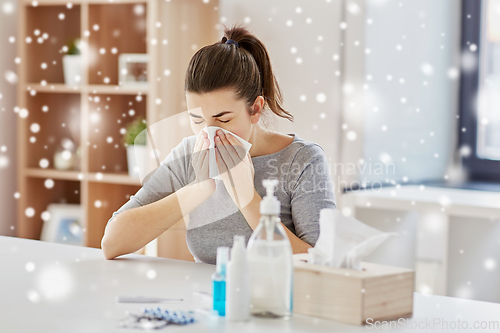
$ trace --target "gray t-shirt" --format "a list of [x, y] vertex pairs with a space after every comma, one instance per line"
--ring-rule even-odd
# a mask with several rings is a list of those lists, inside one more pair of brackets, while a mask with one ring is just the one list
[[[301, 139], [294, 133], [288, 133], [295, 138], [292, 143], [278, 152], [267, 155], [252, 157], [252, 162], [255, 170], [254, 183], [257, 193], [263, 198], [267, 193], [261, 181], [271, 178], [280, 180], [275, 193], [281, 204], [281, 221], [285, 226], [302, 240], [314, 247], [319, 235], [319, 211], [324, 208], [336, 208], [333, 190], [334, 188], [329, 171], [327, 158], [323, 150], [318, 144]], [[222, 246], [232, 247], [234, 235], [244, 235], [247, 243], [253, 231], [229, 195], [222, 180], [216, 180], [216, 190], [211, 196], [190, 213], [186, 237], [187, 244], [196, 261], [215, 264], [217, 247]], [[149, 204], [161, 199], [180, 189], [196, 179], [191, 162], [191, 157], [196, 139], [195, 134], [183, 139], [181, 143], [171, 151], [147, 181], [124, 205], [114, 212], [108, 222], [115, 216], [125, 210]]]

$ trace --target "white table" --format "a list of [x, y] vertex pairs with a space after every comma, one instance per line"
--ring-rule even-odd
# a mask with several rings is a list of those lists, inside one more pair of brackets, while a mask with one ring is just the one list
[[[211, 292], [210, 275], [214, 272], [215, 266], [132, 254], [119, 257], [114, 260], [105, 260], [102, 251], [98, 249], [50, 243], [12, 237], [0, 236], [0, 333], [27, 332], [49, 333], [66, 332], [140, 332], [117, 327], [118, 321], [125, 317], [125, 310], [135, 311], [145, 306], [155, 305], [115, 303], [116, 295], [133, 295], [184, 298], [185, 302], [163, 303], [163, 307], [175, 309], [195, 310], [201, 304], [193, 299], [193, 291]], [[184, 326], [168, 326], [158, 331], [171, 332], [177, 331], [190, 332], [355, 332], [370, 330], [369, 326], [353, 326], [294, 314], [290, 321], [254, 318], [246, 323], [230, 323], [223, 319], [199, 313], [197, 323]], [[500, 304], [466, 300], [414, 293], [414, 315], [409, 322], [421, 326], [437, 317], [452, 323], [459, 319], [473, 325], [474, 321], [500, 321]], [[480, 332], [495, 332], [485, 329]]]

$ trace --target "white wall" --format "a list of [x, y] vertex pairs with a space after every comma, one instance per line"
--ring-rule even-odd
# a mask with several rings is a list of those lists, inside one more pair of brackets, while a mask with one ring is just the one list
[[[294, 124], [284, 120], [278, 121], [275, 129], [283, 133], [295, 132], [304, 139], [318, 143], [323, 147], [331, 163], [338, 162], [339, 128], [340, 90], [341, 76], [336, 76], [335, 72], [341, 69], [341, 61], [333, 61], [333, 55], [340, 53], [341, 32], [340, 28], [342, 1], [256, 0], [251, 1], [235, 0], [220, 0], [219, 5], [220, 22], [229, 27], [236, 23], [242, 23], [265, 44], [270, 54], [272, 65], [284, 96], [284, 108], [295, 116]], [[324, 101], [316, 99], [320, 93], [324, 95]], [[296, 48], [296, 52], [292, 53], [292, 48]], [[224, 35], [221, 30], [220, 39]], [[299, 57], [302, 62], [297, 64]]]
[[[220, 0], [219, 12], [221, 21], [227, 25], [237, 22], [246, 24], [268, 47], [276, 74], [283, 90], [285, 106], [296, 118], [295, 124], [278, 121], [278, 130], [282, 132], [294, 131], [306, 139], [317, 142], [325, 149], [331, 163], [344, 163], [345, 168], [361, 159], [371, 164], [372, 169], [358, 170], [358, 180], [388, 180], [418, 182], [430, 179], [442, 179], [450, 163], [455, 143], [458, 106], [458, 80], [448, 77], [448, 69], [457, 67], [460, 36], [460, 6], [456, 0], [435, 1], [431, 0], [367, 0], [363, 3], [355, 0], [310, 1], [312, 2], [279, 0], [267, 1]], [[355, 117], [361, 124], [351, 123], [346, 131], [340, 128], [356, 110], [350, 108], [351, 101], [358, 100], [345, 94], [345, 83], [354, 85], [356, 90], [362, 90], [364, 102], [363, 116]], [[369, 49], [362, 64], [356, 59], [342, 59], [347, 54], [356, 54], [354, 39], [361, 41], [359, 48]], [[373, 171], [387, 158], [395, 165], [381, 175]], [[345, 139], [347, 132], [355, 128], [357, 132], [357, 144]], [[364, 67], [364, 75], [352, 74], [346, 77], [348, 68]], [[365, 33], [361, 39], [350, 32], [359, 29], [363, 24]], [[349, 9], [350, 3], [357, 3], [359, 12], [354, 16]], [[315, 97], [320, 93], [325, 93], [326, 101], [319, 104]], [[432, 75], [426, 75], [422, 69], [428, 63], [432, 68]], [[350, 23], [343, 31], [338, 27], [343, 20]], [[340, 61], [332, 61], [333, 54], [340, 55]], [[365, 22], [354, 20], [355, 16], [365, 18]], [[367, 90], [360, 89], [363, 82], [369, 86]], [[296, 63], [297, 58], [303, 59], [301, 64]], [[303, 94], [307, 101], [299, 100]], [[392, 75], [392, 81], [387, 80], [388, 75]], [[297, 49], [296, 53], [291, 52], [292, 47]], [[308, 17], [312, 23], [305, 22]]]
[[[395, 165], [395, 174], [389, 169], [389, 175], [367, 174], [367, 180], [378, 180], [393, 179], [397, 182], [402, 182], [403, 177], [408, 177], [408, 181], [417, 182], [430, 179], [443, 179], [455, 144], [458, 104], [458, 79], [450, 79], [448, 72], [450, 68], [457, 68], [460, 45], [460, 13], [461, 1], [453, 0], [366, 0], [366, 25], [365, 48], [370, 50], [365, 59], [366, 75], [372, 76], [371, 80], [365, 80], [369, 87], [366, 92], [364, 130], [364, 159], [373, 163], [389, 160]], [[392, 81], [387, 80], [388, 75], [392, 76]], [[383, 126], [388, 127], [384, 132]]]
[[[0, 5], [0, 92], [1, 96], [0, 100], [0, 235], [7, 235], [11, 236], [15, 235], [15, 227], [17, 224], [17, 202], [14, 196], [17, 187], [16, 134], [16, 115], [13, 111], [16, 104], [16, 86], [8, 82], [5, 78], [5, 72], [10, 71], [17, 72], [14, 60], [16, 56], [17, 36], [17, 2], [14, 0], [1, 0]], [[16, 40], [13, 44], [8, 40], [12, 35]]]

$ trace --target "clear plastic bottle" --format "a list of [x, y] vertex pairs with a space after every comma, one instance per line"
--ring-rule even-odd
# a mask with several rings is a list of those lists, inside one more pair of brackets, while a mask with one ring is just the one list
[[261, 317], [289, 319], [292, 314], [293, 292], [293, 272], [292, 249], [288, 238], [279, 218], [280, 208], [280, 203], [274, 195], [274, 189], [279, 180], [264, 180], [263, 184], [267, 190], [267, 194], [261, 202], [260, 211], [262, 216], [258, 225], [249, 239], [247, 251], [251, 281], [250, 310], [252, 315]]
[[235, 235], [234, 238], [233, 246], [230, 252], [230, 260], [227, 265], [226, 284], [226, 319], [229, 321], [247, 321], [250, 316], [250, 279], [249, 274], [247, 254], [245, 246], [245, 240], [244, 236]]

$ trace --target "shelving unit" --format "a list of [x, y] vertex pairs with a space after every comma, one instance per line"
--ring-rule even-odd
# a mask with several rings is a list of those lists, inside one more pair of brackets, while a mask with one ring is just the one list
[[[220, 28], [217, 24], [217, 1], [204, 2], [196, 0], [146, 0], [140, 1], [118, 0], [40, 0], [36, 1], [20, 1], [19, 20], [18, 56], [21, 60], [19, 65], [18, 112], [18, 189], [19, 193], [17, 237], [39, 239], [43, 223], [41, 216], [49, 203], [79, 203], [83, 209], [84, 245], [99, 248], [106, 224], [112, 214], [141, 188], [141, 179], [128, 176], [126, 150], [121, 143], [122, 135], [119, 131], [137, 116], [142, 115], [150, 125], [186, 110], [183, 88], [184, 75], [190, 58], [201, 46], [213, 43], [220, 39]], [[149, 86], [135, 88], [119, 83], [118, 58], [121, 53], [145, 53], [149, 55], [147, 70]], [[67, 86], [64, 81], [61, 49], [72, 38], [82, 39], [82, 58], [84, 67], [80, 86]], [[158, 238], [158, 255], [164, 257], [193, 260], [185, 244], [184, 222], [180, 222]], [[80, 163], [73, 170], [61, 171], [54, 168], [53, 156], [62, 138], [70, 138], [81, 151]], [[171, 128], [164, 147], [174, 147], [186, 134], [185, 129]], [[49, 189], [45, 185], [47, 178], [55, 182]], [[34, 209], [35, 215], [25, 214], [28, 208]], [[43, 159], [49, 162], [47, 167], [39, 162]], [[33, 129], [32, 124], [38, 124], [39, 131]], [[162, 151], [163, 158], [169, 152]]]

